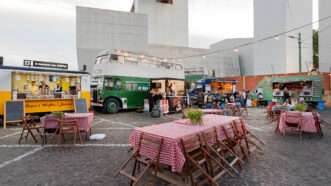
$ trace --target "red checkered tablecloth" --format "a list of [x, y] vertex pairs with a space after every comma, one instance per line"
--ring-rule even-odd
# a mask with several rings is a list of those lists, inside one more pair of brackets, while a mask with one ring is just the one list
[[[313, 114], [310, 112], [302, 112], [301, 130], [305, 132], [313, 133], [317, 133], [318, 132], [316, 127], [315, 124], [315, 120]], [[288, 121], [290, 120], [286, 118], [286, 114], [285, 112], [281, 114], [278, 126], [279, 131], [282, 133], [286, 132], [285, 131], [285, 127], [286, 125], [285, 123], [286, 121], [290, 122], [292, 121]], [[319, 115], [318, 113], [318, 117], [320, 117]], [[288, 112], [291, 113], [291, 112], [292, 111]]]
[[[135, 128], [131, 134], [129, 140], [130, 144], [135, 148], [138, 146], [139, 140], [142, 133], [149, 136], [164, 139], [161, 151], [160, 159], [160, 163], [171, 166], [173, 172], [181, 172], [185, 162], [185, 158], [180, 145], [180, 139], [186, 137], [198, 134], [216, 127], [218, 135], [221, 139], [220, 140], [226, 139], [221, 126], [223, 126], [228, 129], [231, 128], [230, 123], [235, 120], [239, 119], [238, 117], [234, 117], [217, 115], [203, 115], [203, 125], [190, 125], [187, 119], [178, 120], [166, 123], [158, 124], [140, 128]], [[149, 147], [142, 146], [139, 152], [143, 155], [151, 158], [155, 157], [156, 150]], [[230, 129], [229, 132], [233, 132]], [[234, 133], [228, 133], [231, 135]]]

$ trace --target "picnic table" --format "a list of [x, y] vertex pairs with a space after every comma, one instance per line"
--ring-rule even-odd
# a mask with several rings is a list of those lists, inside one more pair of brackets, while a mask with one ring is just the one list
[[[318, 129], [316, 128], [314, 116], [313, 116], [312, 112], [302, 112], [301, 124], [301, 129], [303, 132], [316, 133], [318, 132]], [[291, 122], [288, 120], [294, 119], [295, 121], [295, 118], [286, 118], [286, 112], [285, 112], [281, 114], [280, 117], [278, 125], [278, 128], [279, 132], [284, 133], [285, 131], [285, 125], [286, 125], [285, 121]], [[290, 112], [296, 112], [294, 111], [287, 111]], [[319, 115], [318, 116], [319, 118]]]
[[[196, 135], [214, 128], [216, 128], [220, 140], [224, 140], [226, 137], [221, 127], [223, 126], [228, 129], [233, 121], [240, 119], [239, 117], [234, 117], [218, 115], [209, 115], [203, 115], [203, 125], [191, 125], [188, 119], [182, 119], [156, 125], [153, 125], [145, 127], [134, 128], [130, 136], [129, 141], [131, 145], [135, 148], [138, 146], [140, 137], [142, 134], [157, 138], [163, 138], [163, 144], [160, 155], [160, 163], [162, 164], [171, 166], [171, 170], [174, 172], [181, 172], [185, 163], [185, 157], [181, 147], [180, 140], [185, 137]], [[146, 147], [142, 146], [140, 150], [141, 154], [148, 157], [154, 157], [157, 149], [153, 149]]]

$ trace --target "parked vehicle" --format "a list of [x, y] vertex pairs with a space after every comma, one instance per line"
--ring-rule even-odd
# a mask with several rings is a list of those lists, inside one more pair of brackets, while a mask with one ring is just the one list
[[144, 104], [144, 99], [148, 99], [148, 93], [150, 89], [151, 78], [167, 78], [184, 79], [184, 74], [183, 65], [167, 62], [163, 59], [155, 57], [138, 54], [119, 51], [109, 52], [111, 51], [104, 51], [97, 56], [93, 70], [92, 77], [93, 75], [92, 84], [92, 106], [101, 107], [105, 113], [115, 113], [123, 109], [132, 109], [143, 108]]

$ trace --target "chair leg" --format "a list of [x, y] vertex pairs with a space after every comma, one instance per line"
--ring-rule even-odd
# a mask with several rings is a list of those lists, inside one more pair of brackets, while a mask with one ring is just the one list
[[[134, 165], [132, 171], [132, 176], [135, 176], [135, 174], [138, 162], [139, 161], [135, 160]], [[133, 179], [132, 181], [131, 179], [130, 185], [132, 186], [134, 183]]]
[[82, 139], [81, 134], [79, 129], [77, 129], [77, 134], [79, 139], [79, 143], [82, 144]]
[[76, 144], [77, 132], [76, 128], [74, 134], [74, 141], [73, 139], [74, 143], [75, 144]]
[[18, 142], [18, 144], [21, 144], [21, 140], [22, 140], [24, 134], [25, 128], [23, 128], [19, 139]]

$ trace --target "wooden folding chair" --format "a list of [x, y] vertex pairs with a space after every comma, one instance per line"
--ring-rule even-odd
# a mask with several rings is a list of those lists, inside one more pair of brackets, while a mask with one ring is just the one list
[[38, 143], [38, 141], [33, 133], [33, 131], [37, 131], [38, 135], [40, 135], [42, 138], [41, 131], [39, 131], [43, 128], [38, 121], [39, 119], [39, 117], [35, 116], [26, 116], [23, 118], [22, 127], [22, 131], [20, 137], [18, 141], [18, 144], [21, 144], [21, 141], [24, 135], [25, 131], [27, 131], [26, 136], [25, 134], [25, 139], [27, 139], [29, 135], [30, 134], [35, 143]]
[[58, 136], [58, 143], [62, 143], [65, 141], [65, 137], [64, 139], [65, 134], [73, 134], [74, 136], [74, 144], [76, 144], [77, 140], [77, 135], [80, 145], [82, 142], [82, 138], [80, 134], [80, 130], [79, 125], [77, 121], [78, 120], [72, 120], [66, 119], [62, 118], [64, 119], [59, 119], [58, 121], [59, 127], [57, 132], [56, 130], [56, 132]]
[[[152, 169], [153, 171], [154, 176], [156, 176], [158, 171], [160, 171], [160, 167], [159, 163], [160, 159], [160, 155], [162, 148], [163, 142], [163, 138], [159, 138], [148, 136], [143, 133], [142, 133], [140, 137], [139, 142], [137, 147], [131, 156], [120, 168], [118, 172], [117, 172], [115, 176], [117, 176], [120, 174], [125, 176], [129, 178], [131, 181], [130, 185], [137, 185], [142, 178], [148, 170]], [[141, 154], [142, 147], [143, 148], [153, 149], [151, 150], [154, 152], [151, 152], [153, 157], [148, 157]], [[131, 173], [126, 172], [127, 166], [132, 160], [134, 163], [133, 168]], [[136, 171], [141, 169], [140, 168], [143, 164], [144, 168], [136, 177]]]
[[[218, 186], [218, 183], [216, 182], [217, 178], [212, 176], [212, 171], [210, 165], [211, 163], [208, 155], [204, 149], [203, 150], [202, 145], [200, 142], [201, 140], [199, 135], [194, 135], [184, 138], [182, 138], [181, 141], [182, 148], [186, 160], [182, 174], [187, 177], [189, 177], [191, 185], [197, 185], [200, 180], [202, 181], [199, 184], [203, 182], [208, 182], [210, 186], [211, 185]], [[201, 180], [202, 177], [205, 180]]]
[[321, 126], [321, 122], [317, 112], [313, 111], [312, 113], [314, 118], [315, 124], [316, 130], [317, 128], [317, 132], [322, 138], [323, 136], [323, 134]]
[[[238, 119], [240, 120], [236, 120], [232, 123], [232, 127], [234, 131], [235, 136], [234, 136], [237, 141], [244, 141], [248, 155], [251, 155], [249, 154], [257, 149], [262, 153], [263, 151], [263, 149], [257, 144], [264, 145], [266, 144], [256, 136], [246, 129], [243, 119]], [[249, 146], [252, 145], [252, 147]]]
[[243, 160], [238, 156], [237, 156], [235, 152], [231, 150], [228, 146], [221, 141], [220, 141], [218, 136], [216, 127], [214, 127], [214, 128], [208, 131], [206, 131], [202, 133], [202, 137], [204, 141], [204, 145], [210, 153], [212, 155], [221, 161], [221, 162], [227, 169], [232, 171], [236, 174], [239, 174], [239, 171], [233, 166], [237, 165], [240, 169], [243, 162]]
[[231, 150], [233, 152], [239, 157], [243, 160], [248, 159], [248, 155], [246, 152], [244, 147], [242, 143], [242, 140], [239, 140], [235, 138], [235, 132], [232, 126], [232, 123], [228, 125], [221, 126], [222, 131], [225, 137], [225, 138], [223, 141], [224, 144], [228, 146]]
[[302, 132], [301, 128], [302, 122], [302, 113], [300, 112], [286, 112], [285, 115], [285, 124], [284, 131], [283, 135], [285, 136], [287, 131], [289, 131], [293, 133], [299, 133], [300, 140], [302, 140]]

